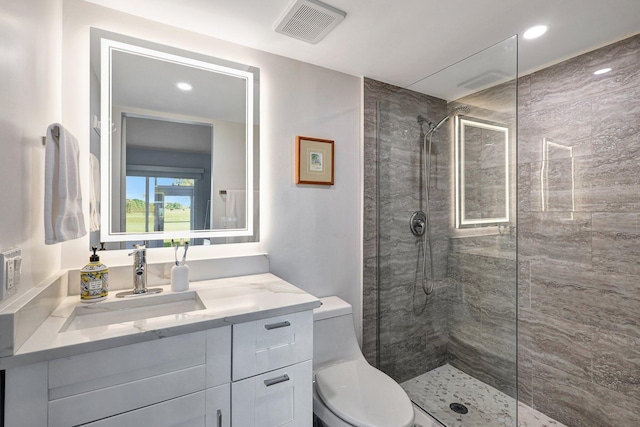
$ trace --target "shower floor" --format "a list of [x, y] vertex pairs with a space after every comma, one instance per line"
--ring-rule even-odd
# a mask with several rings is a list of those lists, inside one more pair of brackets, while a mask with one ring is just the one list
[[[401, 384], [413, 402], [426, 411], [443, 424], [449, 427], [516, 427], [515, 416], [516, 400], [448, 364], [446, 364]], [[566, 427], [566, 426], [523, 404], [518, 404], [518, 427]], [[469, 409], [467, 414], [457, 414], [450, 409], [449, 405], [454, 402], [463, 404]]]

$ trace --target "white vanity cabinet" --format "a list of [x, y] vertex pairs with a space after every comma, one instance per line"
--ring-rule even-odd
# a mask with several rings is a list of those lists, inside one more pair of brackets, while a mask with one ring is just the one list
[[247, 322], [60, 358], [6, 370], [6, 401], [5, 425], [11, 427], [70, 427], [74, 426], [109, 427], [216, 427], [287, 426], [304, 427], [312, 425], [312, 390], [313, 318], [311, 310]]
[[66, 427], [82, 425], [98, 426], [137, 427], [145, 425], [173, 427], [177, 426], [230, 427], [231, 326], [218, 328], [62, 358], [37, 364], [36, 374], [31, 373], [25, 383], [25, 375], [35, 368], [31, 365], [7, 370], [7, 393], [17, 392], [6, 404], [6, 425], [18, 427]]

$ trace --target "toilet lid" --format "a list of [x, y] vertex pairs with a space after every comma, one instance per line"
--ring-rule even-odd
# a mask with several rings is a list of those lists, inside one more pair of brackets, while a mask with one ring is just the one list
[[412, 425], [414, 415], [412, 403], [402, 388], [388, 376], [361, 360], [356, 360], [342, 363], [316, 371], [316, 389], [321, 399], [331, 411], [345, 421], [354, 425], [364, 427], [406, 427]]

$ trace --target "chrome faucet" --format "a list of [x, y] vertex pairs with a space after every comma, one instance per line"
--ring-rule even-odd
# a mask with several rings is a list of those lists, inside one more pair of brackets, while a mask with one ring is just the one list
[[122, 298], [163, 292], [161, 288], [152, 288], [148, 289], [146, 286], [147, 278], [146, 251], [146, 245], [136, 245], [133, 252], [129, 253], [129, 256], [133, 256], [133, 290], [118, 293], [115, 297]]
[[131, 253], [129, 253], [129, 256], [134, 256], [133, 267], [133, 281], [134, 287], [133, 292], [137, 294], [146, 292], [147, 271], [146, 270], [146, 246], [142, 245], [133, 245], [136, 249]]

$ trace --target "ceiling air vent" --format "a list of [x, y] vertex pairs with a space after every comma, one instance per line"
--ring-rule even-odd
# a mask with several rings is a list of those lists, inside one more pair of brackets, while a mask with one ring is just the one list
[[476, 90], [482, 88], [488, 87], [489, 85], [499, 81], [505, 81], [509, 76], [508, 74], [502, 71], [493, 69], [493, 70], [486, 71], [472, 78], [458, 84], [458, 87], [463, 87], [472, 90]]
[[282, 34], [313, 44], [317, 43], [321, 40], [344, 19], [346, 13], [340, 10], [325, 4], [317, 0], [297, 0], [290, 8], [276, 26], [275, 31]]

